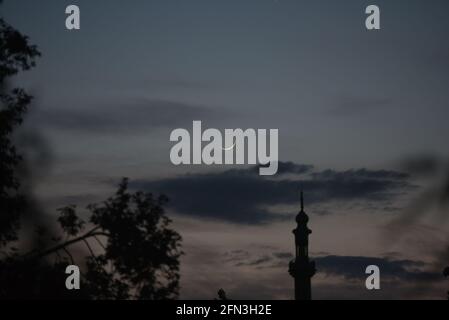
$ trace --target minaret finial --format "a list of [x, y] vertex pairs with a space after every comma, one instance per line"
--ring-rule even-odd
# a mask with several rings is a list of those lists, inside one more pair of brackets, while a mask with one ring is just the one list
[[301, 190], [300, 193], [301, 209], [301, 211], [304, 211], [304, 203], [303, 190]]

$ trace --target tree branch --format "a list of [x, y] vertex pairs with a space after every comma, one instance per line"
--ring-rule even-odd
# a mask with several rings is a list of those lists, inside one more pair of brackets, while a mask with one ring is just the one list
[[67, 249], [67, 248], [66, 249], [65, 247], [61, 249], [64, 250], [64, 251], [69, 257], [71, 261], [72, 265], [75, 265], [75, 262], [73, 256], [71, 254]]
[[83, 239], [84, 244], [85, 243], [89, 250], [92, 256], [93, 257], [95, 258], [96, 257], [91, 247], [86, 239]]
[[105, 251], [106, 249], [106, 248], [98, 238], [95, 234], [94, 238]]
[[66, 248], [79, 242], [97, 236], [104, 236], [108, 237], [111, 235], [105, 232], [100, 232], [100, 227], [96, 227], [83, 235], [73, 239], [67, 241], [61, 244], [55, 246], [34, 255], [33, 257], [33, 253], [29, 253], [24, 255], [23, 257], [25, 260], [28, 256], [32, 256], [28, 259], [40, 259], [44, 257], [54, 253], [60, 250], [66, 250]]

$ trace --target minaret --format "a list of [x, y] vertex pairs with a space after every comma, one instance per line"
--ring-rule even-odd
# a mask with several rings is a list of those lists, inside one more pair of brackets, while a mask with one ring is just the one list
[[312, 231], [308, 228], [307, 224], [309, 219], [307, 215], [304, 211], [304, 206], [303, 193], [301, 190], [301, 210], [296, 217], [297, 227], [293, 231], [295, 238], [295, 259], [289, 263], [289, 274], [294, 278], [295, 288], [295, 300], [311, 300], [311, 279], [316, 271], [314, 262], [309, 260], [308, 251], [308, 238]]

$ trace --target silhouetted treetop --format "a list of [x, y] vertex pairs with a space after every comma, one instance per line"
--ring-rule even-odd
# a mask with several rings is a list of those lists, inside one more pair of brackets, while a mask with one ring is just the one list
[[13, 28], [0, 18], [0, 248], [9, 242], [17, 239], [17, 228], [19, 227], [20, 215], [24, 201], [23, 196], [18, 191], [20, 184], [16, 175], [17, 168], [21, 160], [22, 160], [11, 140], [14, 129], [22, 123], [24, 115], [31, 100], [31, 97], [23, 89], [17, 88], [8, 89], [7, 79], [20, 71], [29, 69], [35, 65], [35, 60], [40, 54], [35, 46], [28, 43], [28, 38]]
[[[179, 292], [179, 259], [182, 254], [180, 234], [169, 228], [171, 221], [165, 214], [163, 207], [168, 199], [164, 196], [154, 197], [151, 193], [137, 192], [129, 193], [127, 179], [123, 179], [115, 195], [101, 204], [92, 204], [87, 207], [89, 213], [87, 222], [80, 218], [74, 205], [59, 209], [60, 216], [57, 218], [64, 236], [53, 238], [54, 245], [47, 248], [38, 247], [24, 255], [14, 254], [0, 262], [0, 279], [1, 285], [0, 298], [5, 297], [51, 298], [119, 299], [176, 299]], [[63, 278], [64, 272], [63, 266], [74, 264], [82, 268], [81, 290], [75, 294], [65, 290]], [[48, 283], [49, 290], [43, 287], [41, 281], [43, 276]], [[80, 244], [86, 248], [85, 253], [80, 252]], [[20, 276], [17, 272], [24, 272], [27, 276]], [[47, 263], [53, 259], [54, 263]], [[54, 277], [49, 276], [53, 273]]]
[[[57, 256], [59, 262], [66, 261], [72, 264], [81, 265], [84, 261], [86, 265], [82, 287], [82, 295], [92, 299], [172, 299], [178, 297], [179, 283], [179, 259], [182, 253], [180, 244], [181, 238], [177, 232], [169, 228], [171, 221], [165, 214], [163, 207], [169, 200], [164, 196], [155, 197], [150, 193], [139, 192], [129, 193], [128, 188], [128, 179], [123, 179], [115, 195], [101, 204], [92, 204], [87, 207], [89, 217], [87, 222], [81, 219], [78, 214], [75, 206], [69, 206], [59, 210], [60, 215], [58, 221], [65, 236], [63, 242], [57, 237], [55, 245], [47, 249], [33, 251], [22, 257], [24, 260], [31, 261], [41, 260], [50, 256]], [[89, 255], [80, 257], [70, 253], [76, 244], [84, 244]]]
[[30, 45], [28, 41], [28, 37], [23, 35], [18, 31], [8, 24], [0, 17], [0, 84], [8, 77], [15, 75], [22, 70], [27, 70], [35, 66], [35, 58], [39, 56], [40, 54], [35, 45]]

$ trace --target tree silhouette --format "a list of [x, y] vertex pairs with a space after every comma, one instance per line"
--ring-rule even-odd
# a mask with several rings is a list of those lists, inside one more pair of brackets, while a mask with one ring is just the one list
[[224, 289], [220, 288], [217, 293], [218, 295], [218, 299], [214, 299], [216, 300], [220, 300], [225, 301], [230, 300], [227, 297], [226, 293]]
[[[449, 277], [449, 266], [445, 268], [443, 272], [443, 274], [445, 277]], [[447, 298], [449, 301], [449, 290], [447, 293]]]
[[28, 38], [16, 30], [0, 18], [0, 248], [8, 242], [17, 239], [17, 229], [19, 226], [20, 214], [24, 200], [19, 191], [20, 184], [16, 175], [16, 170], [21, 160], [20, 156], [17, 152], [11, 140], [12, 133], [16, 127], [22, 123], [24, 115], [32, 98], [23, 89], [17, 88], [8, 88], [7, 80], [21, 71], [29, 69], [35, 65], [35, 60], [40, 54], [35, 46], [28, 43]]
[[[61, 236], [53, 239], [54, 245], [47, 248], [38, 247], [25, 254], [15, 253], [0, 261], [0, 298], [15, 298], [102, 299], [177, 299], [179, 288], [179, 258], [182, 253], [180, 246], [181, 236], [169, 227], [171, 221], [164, 213], [163, 205], [168, 201], [165, 196], [154, 197], [151, 193], [129, 192], [127, 179], [123, 179], [115, 195], [101, 204], [88, 205], [89, 217], [86, 222], [78, 216], [75, 205], [59, 209], [60, 214], [58, 220], [65, 240]], [[72, 264], [83, 266], [81, 291], [71, 292], [65, 289], [65, 267]], [[88, 254], [75, 250], [82, 243]]]
[[[87, 267], [83, 285], [84, 295], [96, 299], [168, 299], [177, 297], [179, 286], [179, 258], [182, 253], [180, 249], [180, 235], [168, 227], [171, 221], [165, 216], [163, 206], [168, 201], [164, 195], [156, 198], [150, 193], [137, 192], [129, 194], [127, 179], [123, 179], [115, 195], [100, 205], [88, 205], [90, 215], [88, 223], [79, 218], [76, 212], [76, 208], [72, 206], [60, 209], [60, 216], [58, 220], [68, 239], [42, 252], [31, 253], [32, 259], [39, 258], [53, 254], [67, 252], [78, 243], [84, 243], [89, 252], [86, 262]], [[69, 254], [71, 262], [76, 264], [76, 258]], [[94, 250], [95, 245], [102, 250]]]
[[[123, 179], [115, 195], [100, 204], [92, 204], [87, 207], [87, 220], [81, 219], [74, 205], [60, 209], [57, 221], [60, 227], [60, 233], [50, 232], [50, 226], [41, 226], [37, 228], [37, 239], [32, 248], [25, 253], [19, 251], [15, 246], [20, 241], [19, 236], [21, 215], [25, 209], [26, 197], [20, 193], [20, 182], [16, 171], [22, 159], [12, 141], [12, 133], [20, 125], [32, 99], [22, 88], [8, 88], [7, 80], [21, 71], [34, 67], [36, 59], [40, 54], [36, 47], [28, 43], [28, 39], [0, 18], [0, 204], [0, 298], [13, 299], [17, 298], [102, 299], [170, 299], [178, 297], [179, 285], [179, 258], [182, 253], [180, 246], [181, 238], [179, 234], [170, 228], [171, 221], [165, 214], [163, 207], [169, 200], [164, 196], [155, 197], [150, 193], [128, 191], [128, 179]], [[70, 264], [76, 264], [82, 269], [81, 290], [70, 291], [65, 288], [65, 268]]]

